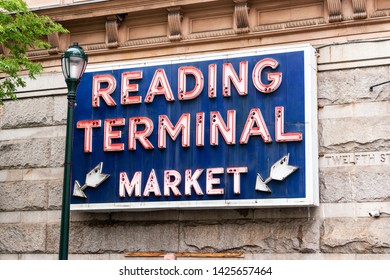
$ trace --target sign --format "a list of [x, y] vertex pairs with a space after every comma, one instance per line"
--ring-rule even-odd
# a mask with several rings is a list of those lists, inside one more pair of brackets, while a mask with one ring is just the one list
[[88, 67], [78, 88], [75, 113], [72, 175], [73, 179], [71, 210], [100, 210], [190, 208], [220, 208], [288, 206], [312, 206], [318, 204], [317, 106], [316, 99], [316, 62], [314, 49], [308, 45], [291, 47], [230, 52], [199, 56], [181, 56], [157, 60], [148, 60]]
[[320, 159], [320, 166], [324, 168], [340, 167], [345, 166], [367, 166], [386, 165], [390, 165], [390, 151], [374, 151], [370, 152], [359, 152], [349, 153], [327, 154], [323, 155]]

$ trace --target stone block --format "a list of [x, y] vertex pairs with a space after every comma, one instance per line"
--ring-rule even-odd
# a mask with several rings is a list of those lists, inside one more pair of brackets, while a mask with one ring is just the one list
[[18, 254], [0, 254], [0, 260], [18, 260]]
[[0, 169], [15, 168], [26, 168], [45, 167], [50, 166], [51, 162], [50, 161], [51, 139], [29, 139], [31, 140], [26, 140], [6, 141], [0, 142]]
[[[178, 224], [172, 223], [157, 224], [155, 223], [117, 223], [113, 222], [77, 223], [72, 222], [70, 226], [70, 236], [69, 253], [76, 254], [85, 254], [115, 252], [150, 251], [177, 251], [178, 245]], [[58, 251], [59, 235], [59, 224], [48, 224], [48, 241], [47, 239], [48, 252], [54, 252]]]
[[8, 224], [15, 223], [20, 223], [21, 219], [21, 212], [0, 212], [0, 224], [4, 224], [4, 223]]
[[47, 204], [48, 209], [61, 209], [62, 205], [62, 197], [63, 185], [63, 181], [61, 180], [53, 180], [52, 182], [51, 180], [50, 186], [48, 189], [48, 206]]
[[358, 202], [336, 203], [321, 203], [320, 207], [314, 208], [317, 209], [317, 214], [315, 217], [320, 219], [331, 218], [365, 218], [369, 217], [369, 212], [374, 211], [372, 210], [377, 210], [381, 212], [385, 212], [390, 213], [390, 201], [384, 202]]
[[[111, 258], [110, 254], [72, 254], [70, 255], [69, 256], [69, 260], [107, 260], [111, 259]], [[122, 257], [123, 259], [123, 255], [122, 253]]]
[[63, 166], [64, 162], [65, 154], [65, 137], [59, 137], [55, 138], [50, 139], [50, 166], [56, 167], [59, 166]]
[[22, 211], [21, 214], [21, 223], [31, 223], [37, 224], [40, 223], [47, 223], [48, 219], [48, 212], [46, 211]]
[[23, 179], [23, 170], [0, 170], [0, 182], [2, 182], [19, 181]]
[[41, 253], [45, 252], [46, 240], [46, 224], [0, 224], [0, 253]]
[[8, 128], [31, 127], [53, 125], [53, 97], [40, 97], [42, 98], [37, 98], [19, 99], [15, 101], [9, 101], [5, 103], [4, 107], [2, 127], [4, 129]]
[[240, 251], [266, 253], [291, 253], [295, 252], [308, 253], [313, 253], [319, 251], [319, 222], [313, 219], [291, 219], [271, 220], [266, 219], [253, 222], [232, 222], [200, 224], [195, 224], [182, 225], [181, 234], [180, 251]]
[[[125, 257], [125, 255], [123, 254], [110, 253], [109, 256], [109, 258], [107, 259], [112, 260], [132, 260], [128, 258], [130, 257]], [[139, 258], [136, 259], [139, 260]]]
[[387, 187], [390, 180], [390, 169], [383, 166], [352, 166], [348, 167], [341, 167], [323, 168], [320, 172], [320, 202], [348, 202], [355, 201], [359, 202], [378, 201], [387, 201], [390, 197], [390, 189]]
[[148, 222], [155, 221], [178, 221], [179, 219], [179, 211], [175, 210], [170, 210], [172, 211], [167, 210], [169, 211], [161, 211], [139, 212], [120, 212], [112, 213], [110, 218], [114, 221], [123, 221], [121, 222], [128, 221]]
[[64, 174], [64, 170], [62, 166], [58, 168], [38, 168], [21, 170], [23, 173], [23, 180], [33, 181], [34, 180], [62, 180]]
[[338, 152], [342, 153], [362, 151], [367, 151], [388, 150], [390, 143], [389, 137], [390, 133], [390, 115], [386, 115], [387, 116], [346, 118], [330, 119], [321, 119], [319, 122], [319, 139], [320, 151], [325, 152]]
[[[78, 211], [75, 211], [71, 212], [71, 221], [74, 222], [95, 222], [102, 221], [102, 222], [110, 220], [117, 221], [127, 221], [129, 220], [123, 219], [124, 220], [113, 219], [112, 216], [113, 216], [120, 213], [114, 213], [88, 212]], [[128, 213], [128, 215], [131, 216], [132, 212], [123, 213], [125, 217]]]
[[389, 116], [390, 114], [390, 103], [386, 101], [380, 102], [372, 102], [356, 103], [352, 103], [340, 105], [333, 105], [325, 106], [319, 109], [318, 114], [318, 119], [330, 119], [351, 118], [355, 118], [360, 117], [367, 118]]
[[390, 190], [389, 186], [390, 178], [390, 169], [388, 165], [386, 166], [370, 166], [362, 167], [364, 166], [355, 167], [352, 175], [352, 179], [354, 186], [354, 200], [361, 202], [366, 201], [388, 201], [390, 197]]
[[357, 211], [356, 202], [338, 203], [339, 202], [333, 203], [323, 203], [323, 201], [317, 209], [317, 213], [316, 217], [318, 217], [322, 219], [324, 218], [339, 217], [367, 217], [369, 211], [365, 211], [363, 215], [359, 212]]
[[254, 218], [257, 219], [278, 219], [299, 218], [308, 218], [313, 217], [315, 209], [316, 208], [306, 207], [292, 207], [290, 208], [269, 208], [255, 209], [254, 212]]
[[389, 73], [389, 66], [384, 66], [382, 67], [371, 67], [350, 69], [334, 71], [318, 72], [318, 102], [324, 104], [345, 104], [357, 102], [382, 101], [388, 100], [390, 96], [390, 85], [386, 85], [376, 88], [374, 92], [369, 91], [370, 86], [383, 82], [384, 77], [388, 77]]
[[19, 140], [31, 139], [42, 138], [48, 138], [65, 137], [66, 131], [66, 126], [61, 125], [57, 126], [34, 127], [21, 128], [9, 129], [5, 129], [1, 130], [0, 141]]
[[39, 261], [46, 260], [58, 260], [58, 254], [21, 254], [20, 259], [21, 260], [35, 260]]
[[248, 260], [356, 260], [356, 254], [327, 254], [315, 253], [303, 254], [299, 253], [279, 254], [272, 254], [266, 253], [262, 254], [258, 254], [254, 253], [256, 254], [245, 254], [245, 259]]
[[390, 260], [390, 254], [357, 254], [356, 256], [356, 260], [364, 260], [368, 261], [373, 260], [382, 260], [386, 261]]
[[47, 190], [50, 186], [50, 183], [45, 181], [19, 181], [21, 182], [0, 183], [0, 210], [5, 211], [28, 210], [38, 210], [47, 208]]
[[186, 211], [180, 211], [180, 221], [215, 221], [230, 220], [253, 219], [253, 215], [254, 209], [206, 209], [208, 210]]
[[20, 140], [4, 141], [0, 142], [0, 169], [25, 168], [40, 168], [59, 167], [63, 166], [64, 160], [64, 150], [65, 142], [64, 137], [60, 137], [56, 138], [52, 138], [30, 139]]
[[66, 94], [62, 96], [54, 96], [53, 118], [53, 124], [56, 125], [64, 124], [65, 126], [67, 119], [67, 109], [68, 103]]
[[49, 210], [51, 211], [46, 211], [47, 215], [47, 222], [50, 223], [60, 223], [61, 219], [61, 210]]
[[320, 194], [320, 202], [344, 202], [353, 201], [353, 185], [352, 181], [351, 168], [345, 167], [336, 167], [332, 168], [328, 168], [320, 170], [319, 178]]
[[351, 218], [332, 218], [323, 220], [321, 239], [321, 252], [326, 253], [332, 253], [349, 254], [353, 253], [360, 254], [390, 254], [390, 236], [388, 233], [390, 226], [390, 219], [384, 218], [375, 219], [370, 217], [357, 219]]
[[[66, 93], [66, 85], [64, 77], [60, 70], [56, 72], [41, 73], [34, 78], [36, 79], [30, 79], [27, 75], [21, 76], [26, 83], [26, 87], [18, 87], [16, 90], [17, 93], [20, 93], [20, 97], [27, 96], [33, 96], [34, 92], [38, 97], [42, 92], [49, 94], [53, 91], [58, 90], [62, 90], [62, 94]], [[50, 1], [53, 3], [54, 1]]]

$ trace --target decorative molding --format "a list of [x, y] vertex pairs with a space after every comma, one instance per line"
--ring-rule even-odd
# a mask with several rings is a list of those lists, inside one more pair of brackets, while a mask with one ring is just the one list
[[49, 52], [48, 50], [35, 50], [33, 51], [29, 51], [26, 53], [27, 57], [37, 57], [46, 56], [50, 53]]
[[301, 27], [313, 26], [321, 24], [324, 24], [325, 22], [323, 18], [318, 18], [316, 19], [300, 20], [296, 21], [292, 21], [283, 23], [271, 24], [261, 25], [254, 28], [255, 33], [256, 32], [269, 31], [274, 31], [284, 29], [300, 28]]
[[184, 38], [190, 40], [196, 39], [199, 39], [208, 38], [225, 36], [234, 35], [235, 33], [235, 31], [231, 29], [227, 30], [222, 30], [206, 32], [194, 33], [189, 35]]
[[169, 8], [167, 9], [168, 13], [168, 28], [169, 34], [168, 36], [169, 40], [174, 41], [178, 41], [182, 39], [181, 30], [181, 23], [182, 19], [181, 8], [179, 7], [172, 7], [174, 8]]
[[235, 4], [234, 9], [234, 15], [236, 23], [236, 33], [247, 33], [250, 31], [249, 26], [249, 17], [247, 0], [234, 0]]
[[254, 29], [255, 32], [267, 31], [271, 31], [283, 29], [285, 28], [285, 24], [282, 24], [278, 23], [276, 24], [267, 24], [256, 26]]
[[366, 0], [352, 0], [353, 14], [354, 12], [353, 17], [355, 20], [358, 19], [363, 19], [367, 18], [367, 11]]
[[86, 51], [103, 50], [108, 48], [108, 45], [106, 44], [102, 44], [96, 43], [98, 44], [92, 44], [82, 45], [83, 49]]
[[48, 41], [51, 47], [50, 48], [48, 51], [49, 54], [56, 54], [60, 53], [60, 41], [59, 36], [60, 36], [58, 32], [56, 32], [51, 34], [50, 34], [46, 37], [48, 37]]
[[341, 0], [326, 0], [328, 9], [329, 17], [329, 23], [337, 22], [341, 22], [343, 18], [342, 13], [342, 9]]
[[[128, 49], [139, 51], [145, 51], [152, 48], [166, 48], [161, 51], [169, 53], [177, 43], [198, 49], [196, 44], [213, 43], [229, 46], [228, 41], [233, 41], [232, 45], [246, 38], [253, 39], [248, 43], [259, 42], [266, 44], [273, 42], [283, 43], [307, 41], [325, 40], [331, 36], [325, 34], [337, 34], [342, 29], [344, 34], [351, 35], [361, 33], [361, 25], [372, 34], [386, 34], [387, 30], [384, 26], [390, 23], [390, 8], [388, 0], [381, 0], [376, 3], [382, 3], [379, 11], [377, 6], [372, 5], [374, 1], [358, 0], [308, 0], [295, 2], [286, 0], [279, 2], [269, 0], [265, 1], [233, 0], [228, 1], [198, 0], [203, 3], [209, 2], [210, 6], [191, 5], [184, 1], [180, 1], [180, 6], [157, 8], [153, 6], [148, 10], [144, 7], [142, 11], [130, 11], [126, 22], [120, 22], [122, 18], [115, 13], [99, 17], [90, 15], [89, 20], [82, 18], [74, 21], [64, 22], [64, 26], [71, 30], [72, 34], [52, 34], [48, 36], [48, 41], [52, 44], [52, 48], [48, 50], [28, 50], [27, 55], [38, 60], [52, 60], [67, 48], [69, 42], [77, 39], [86, 50], [96, 55], [103, 54], [117, 53], [121, 55]], [[9, 51], [0, 45], [0, 53]], [[217, 5], [221, 1], [225, 5]], [[333, 30], [336, 24], [338, 30]]]
[[166, 37], [156, 37], [156, 38], [138, 39], [134, 40], [130, 40], [120, 45], [120, 47], [129, 47], [134, 46], [149, 45], [165, 43], [169, 43], [171, 41]]
[[119, 45], [119, 28], [120, 22], [122, 22], [125, 16], [119, 15], [108, 16], [107, 18], [105, 26], [106, 30], [106, 43], [108, 48], [117, 48]]
[[372, 15], [371, 13], [371, 18], [387, 17], [388, 16], [388, 12], [386, 11], [380, 10], [375, 11]]
[[312, 26], [325, 23], [323, 18], [319, 18], [317, 19], [312, 19], [304, 20], [292, 21], [285, 24], [285, 28], [296, 28], [301, 27]]

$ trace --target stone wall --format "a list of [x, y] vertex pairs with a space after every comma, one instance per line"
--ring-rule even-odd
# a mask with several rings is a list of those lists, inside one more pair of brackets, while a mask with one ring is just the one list
[[[69, 253], [71, 259], [123, 259], [126, 252], [143, 251], [192, 252], [243, 252], [245, 259], [390, 259], [390, 218], [385, 216], [376, 219], [369, 217], [368, 211], [378, 210], [390, 213], [390, 85], [377, 86], [371, 93], [369, 86], [389, 80], [390, 68], [385, 62], [378, 61], [375, 65], [367, 65], [366, 53], [355, 52], [353, 67], [346, 67], [340, 58], [334, 59], [331, 54], [354, 51], [356, 44], [323, 47], [319, 46], [318, 75], [320, 183], [320, 206], [312, 208], [246, 209], [230, 210], [180, 210], [145, 212], [99, 213], [71, 212]], [[66, 107], [65, 85], [61, 73], [47, 73], [29, 85], [27, 91], [20, 93], [18, 101], [6, 101], [0, 110], [0, 259], [57, 259], [58, 252], [63, 168]], [[371, 42], [366, 46], [369, 53], [373, 53], [388, 42]]]

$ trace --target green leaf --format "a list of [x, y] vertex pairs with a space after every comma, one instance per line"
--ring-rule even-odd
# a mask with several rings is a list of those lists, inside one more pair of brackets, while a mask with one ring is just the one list
[[16, 98], [15, 91], [17, 87], [26, 87], [25, 83], [19, 76], [22, 71], [27, 71], [28, 76], [33, 79], [42, 71], [42, 65], [36, 62], [30, 61], [26, 55], [26, 51], [30, 48], [36, 48], [41, 49], [51, 47], [48, 43], [42, 40], [43, 37], [56, 32], [65, 33], [69, 32], [60, 25], [54, 22], [47, 16], [40, 16], [28, 10], [26, 3], [21, 0], [0, 0], [0, 43], [9, 50], [7, 55], [0, 54], [0, 105], [5, 98]]

